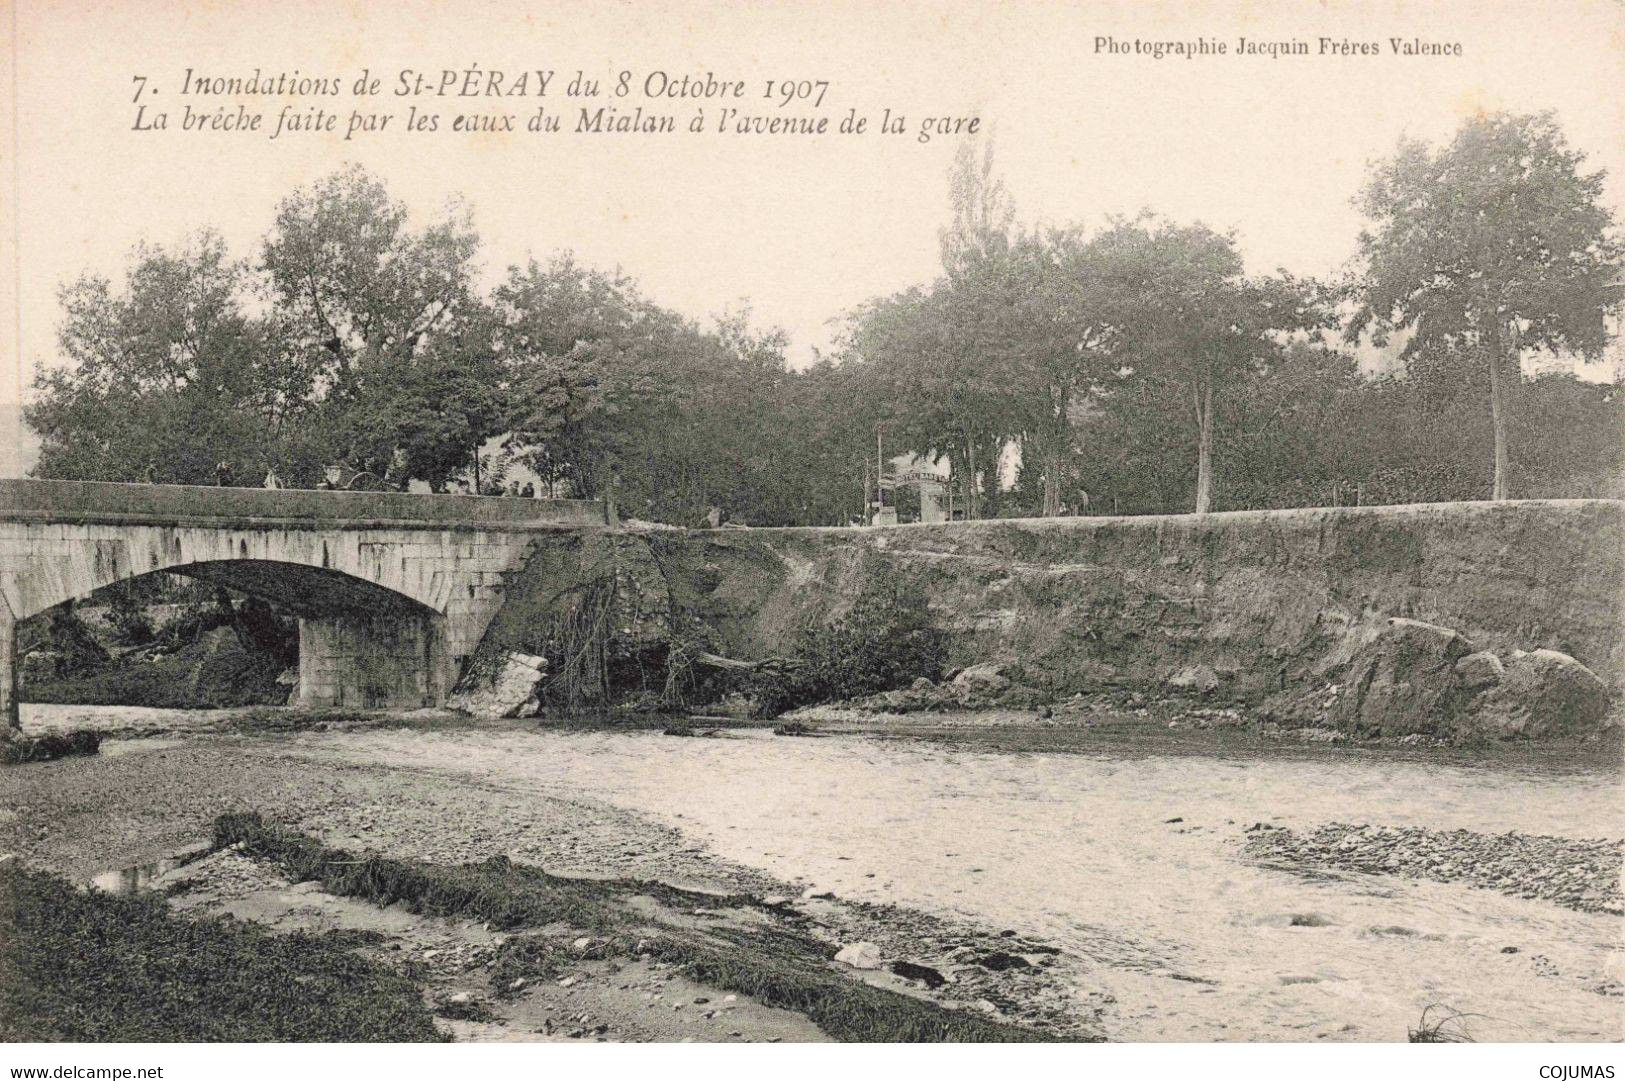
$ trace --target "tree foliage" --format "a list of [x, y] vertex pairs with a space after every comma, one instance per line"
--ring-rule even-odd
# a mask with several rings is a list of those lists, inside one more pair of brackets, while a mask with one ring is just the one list
[[[37, 476], [210, 484], [223, 461], [246, 484], [273, 470], [286, 484], [316, 485], [329, 465], [396, 487], [413, 478], [441, 488], [477, 471], [484, 491], [528, 466], [547, 495], [613, 498], [624, 515], [697, 526], [713, 507], [748, 524], [840, 524], [860, 517], [875, 488], [876, 449], [947, 462], [956, 507], [969, 517], [1060, 513], [1065, 508], [1127, 513], [1450, 499], [1506, 492], [1507, 461], [1517, 460], [1524, 495], [1619, 495], [1625, 415], [1619, 387], [1551, 374], [1524, 380], [1518, 359], [1536, 350], [1595, 357], [1618, 331], [1622, 250], [1600, 186], [1549, 116], [1474, 118], [1443, 148], [1408, 142], [1375, 169], [1359, 203], [1374, 224], [1360, 239], [1359, 274], [1340, 311], [1322, 283], [1246, 272], [1233, 234], [1145, 215], [1088, 228], [1021, 226], [988, 144], [963, 145], [949, 170], [950, 220], [940, 233], [941, 272], [931, 281], [868, 301], [846, 315], [834, 350], [793, 371], [784, 334], [737, 308], [701, 322], [658, 305], [627, 275], [584, 266], [567, 252], [510, 266], [489, 290], [477, 285], [479, 242], [466, 207], [420, 222], [372, 175], [349, 168], [285, 198], [253, 259], [237, 259], [208, 231], [176, 247], [139, 247], [120, 281], [88, 275], [62, 290], [61, 363], [40, 373], [25, 417], [43, 438]], [[1399, 370], [1361, 370], [1352, 344], [1404, 334]], [[1343, 317], [1344, 349], [1319, 341]]]
[[1499, 113], [1469, 118], [1449, 144], [1436, 148], [1412, 139], [1402, 142], [1394, 156], [1377, 164], [1356, 203], [1373, 224], [1360, 234], [1360, 306], [1348, 329], [1353, 336], [1372, 329], [1379, 338], [1400, 327], [1412, 331], [1403, 355], [1416, 368], [1443, 362], [1475, 362], [1487, 375], [1494, 428], [1494, 499], [1510, 495], [1509, 417], [1525, 351], [1544, 347], [1592, 358], [1608, 341], [1609, 321], [1620, 309], [1625, 250], [1602, 198], [1603, 173], [1584, 171], [1584, 155], [1569, 147], [1552, 113], [1518, 116]]

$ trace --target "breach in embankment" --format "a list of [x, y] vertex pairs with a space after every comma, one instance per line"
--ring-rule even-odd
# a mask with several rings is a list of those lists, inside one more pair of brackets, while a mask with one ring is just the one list
[[1152, 517], [1009, 520], [871, 529], [642, 530], [553, 536], [511, 583], [455, 700], [475, 712], [510, 712], [551, 705], [694, 706], [729, 696], [759, 696], [764, 683], [805, 663], [809, 640], [829, 646], [855, 607], [872, 623], [875, 611], [923, 606], [942, 646], [938, 671], [910, 672], [892, 656], [853, 658], [870, 666], [867, 707], [895, 712], [1000, 706], [1056, 711], [1081, 697], [1109, 694], [1206, 703], [1250, 720], [1369, 736], [1587, 736], [1603, 729], [1625, 683], [1625, 642], [1620, 633], [1625, 581], [1625, 504], [1585, 500], [1311, 509]]

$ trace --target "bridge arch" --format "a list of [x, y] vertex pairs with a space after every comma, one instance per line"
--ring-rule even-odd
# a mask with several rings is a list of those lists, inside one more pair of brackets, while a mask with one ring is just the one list
[[416, 706], [442, 704], [501, 602], [506, 578], [527, 560], [539, 535], [606, 526], [604, 506], [595, 502], [407, 495], [400, 493], [327, 492], [16, 480], [0, 481], [0, 728], [16, 721], [15, 622], [106, 586], [158, 571], [214, 580], [289, 608], [300, 618], [300, 702], [307, 705]]

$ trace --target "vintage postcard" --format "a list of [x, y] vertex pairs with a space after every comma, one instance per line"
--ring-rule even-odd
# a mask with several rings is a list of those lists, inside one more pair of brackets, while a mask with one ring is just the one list
[[[631, 1044], [1039, 1043], [1065, 1046], [948, 1061], [943, 1069], [1072, 1069], [1137, 1044], [1128, 1069], [1206, 1070], [1193, 1044], [1250, 1043], [1249, 1071], [1434, 1071], [1410, 1043], [1526, 1045], [1456, 1063], [1527, 1078], [1610, 1079], [1625, 1026], [1625, 346], [1625, 6], [1611, 0], [655, 1], [6, 0], [0, 314], [0, 1059], [16, 1078], [468, 1070], [532, 1075], [573, 1044], [642, 1071]], [[851, 1069], [859, 1061], [810, 1048], [767, 1069]], [[926, 1069], [918, 1048], [867, 1052], [866, 1069]], [[364, 1059], [308, 1045], [397, 1044]], [[745, 1063], [713, 1047], [705, 1069]]]

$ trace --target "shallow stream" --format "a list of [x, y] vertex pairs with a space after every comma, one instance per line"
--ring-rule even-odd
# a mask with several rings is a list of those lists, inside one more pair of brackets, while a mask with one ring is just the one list
[[1593, 838], [1625, 836], [1617, 772], [1459, 764], [1345, 750], [1318, 756], [996, 750], [956, 743], [850, 736], [786, 738], [751, 730], [683, 740], [652, 733], [373, 729], [300, 735], [290, 740], [292, 753], [476, 777], [506, 788], [608, 802], [674, 827], [720, 856], [843, 899], [891, 903], [1038, 936], [1089, 960], [1090, 990], [1110, 994], [1105, 1035], [1118, 1040], [1401, 1040], [1432, 1003], [1471, 1014], [1475, 1038], [1526, 1040], [1619, 1039], [1625, 1032], [1620, 920], [1460, 885], [1361, 874], [1309, 874], [1255, 865], [1241, 854], [1244, 831], [1257, 821], [1300, 829], [1335, 821]]

